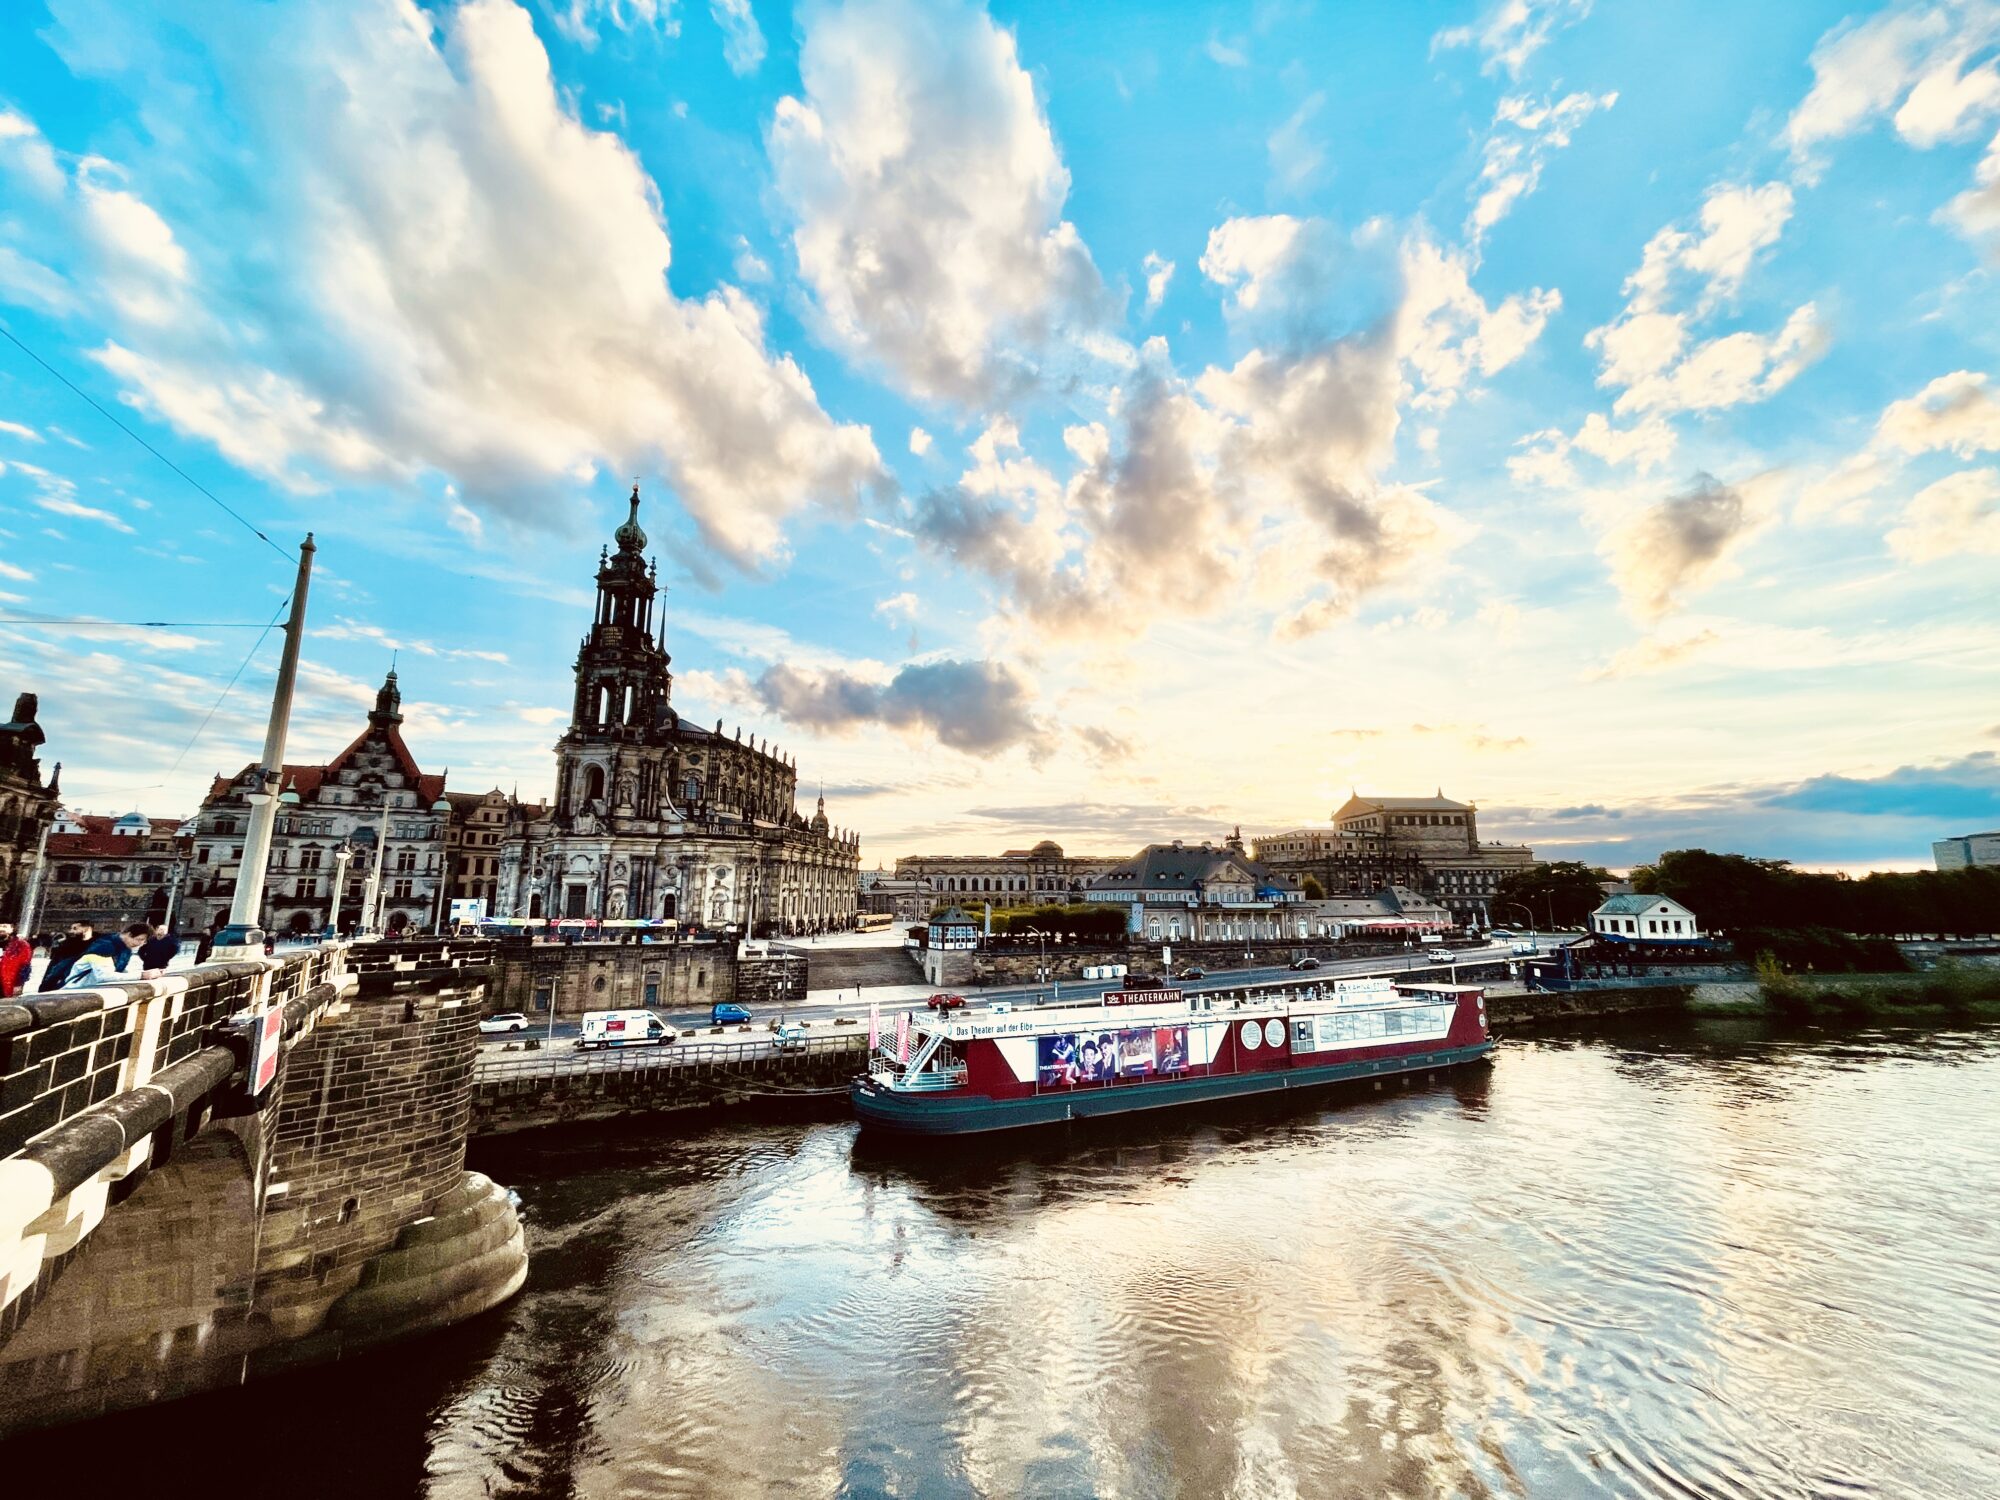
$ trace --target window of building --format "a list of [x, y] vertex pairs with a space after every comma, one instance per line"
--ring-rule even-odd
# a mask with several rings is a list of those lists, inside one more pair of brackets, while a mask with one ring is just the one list
[[303, 870], [316, 870], [320, 868], [324, 850], [316, 845], [302, 847], [298, 852], [298, 867]]
[[318, 882], [316, 878], [303, 878], [296, 881], [296, 895], [302, 899], [316, 898], [318, 894]]
[[80, 881], [82, 872], [80, 867], [75, 865], [62, 865], [57, 867], [55, 877], [58, 882], [71, 883]]
[[392, 882], [391, 893], [391, 899], [400, 900], [408, 900], [414, 897], [414, 886], [412, 880], [405, 878], [398, 878]]

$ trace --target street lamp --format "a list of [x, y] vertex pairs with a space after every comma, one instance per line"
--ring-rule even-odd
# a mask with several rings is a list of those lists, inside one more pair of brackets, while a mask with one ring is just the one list
[[344, 893], [347, 867], [354, 853], [351, 843], [344, 841], [334, 849], [335, 873], [329, 921], [330, 935], [337, 940], [340, 934], [338, 922]]

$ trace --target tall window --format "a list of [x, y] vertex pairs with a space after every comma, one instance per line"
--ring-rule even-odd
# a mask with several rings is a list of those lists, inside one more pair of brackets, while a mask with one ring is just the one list
[[297, 897], [303, 899], [317, 898], [318, 892], [318, 883], [316, 878], [304, 878], [297, 880], [295, 888]]
[[318, 845], [310, 845], [299, 849], [298, 867], [302, 870], [318, 870], [321, 866], [323, 851]]
[[391, 899], [400, 900], [408, 900], [413, 898], [414, 894], [413, 882], [407, 878], [397, 878], [392, 882], [391, 893]]

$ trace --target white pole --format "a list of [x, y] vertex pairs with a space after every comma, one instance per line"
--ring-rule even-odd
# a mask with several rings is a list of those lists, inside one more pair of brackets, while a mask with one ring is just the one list
[[300, 547], [299, 561], [263, 751], [258, 788], [248, 795], [251, 811], [228, 924], [217, 937], [216, 948], [262, 946], [263, 935], [257, 921], [262, 907], [282, 773], [283, 759], [297, 672], [315, 544], [310, 532]]
[[360, 919], [364, 933], [373, 934], [379, 931], [378, 909], [383, 870], [386, 863], [389, 807], [389, 794], [385, 788], [374, 857], [368, 883], [365, 890]]
[[344, 845], [334, 853], [335, 868], [334, 887], [332, 894], [329, 921], [332, 937], [337, 939], [339, 935], [338, 919], [344, 894], [345, 874], [351, 855], [350, 849]]

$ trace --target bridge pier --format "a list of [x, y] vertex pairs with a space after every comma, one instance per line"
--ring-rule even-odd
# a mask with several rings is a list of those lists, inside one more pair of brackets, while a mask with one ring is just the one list
[[[328, 1360], [474, 1315], [507, 1300], [526, 1278], [526, 1241], [510, 1194], [463, 1168], [484, 972], [432, 945], [371, 945], [350, 964], [344, 947], [118, 985], [0, 1013], [0, 1080], [17, 1099], [33, 1088], [70, 1090], [33, 1117], [53, 1120], [0, 1162], [0, 1435], [241, 1383], [269, 1372]], [[245, 1092], [241, 1053], [215, 1025], [225, 1014], [284, 1007], [286, 1047], [274, 1082], [254, 1099]], [[120, 1089], [54, 1059], [96, 1052], [109, 1035], [130, 1039], [101, 1054]]]

